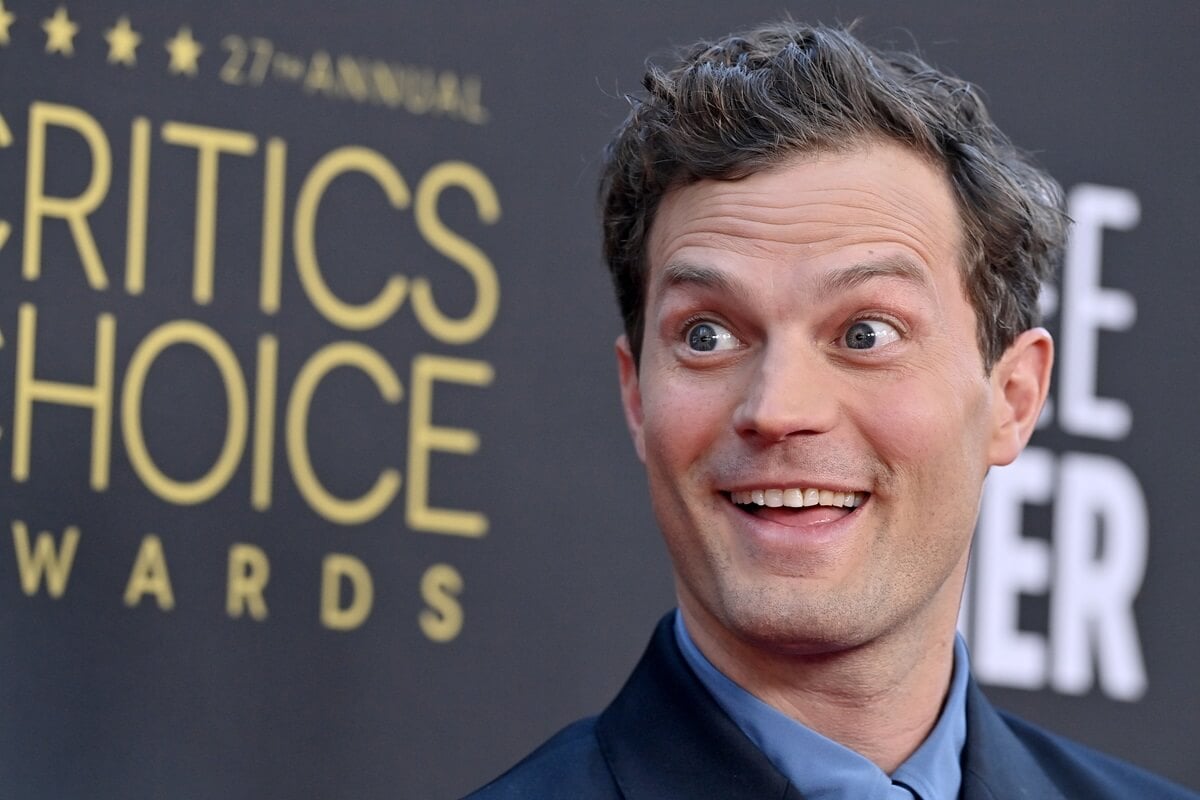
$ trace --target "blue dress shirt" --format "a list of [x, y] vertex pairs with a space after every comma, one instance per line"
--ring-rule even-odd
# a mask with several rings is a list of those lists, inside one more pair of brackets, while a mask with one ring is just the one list
[[793, 720], [746, 691], [714, 667], [692, 641], [680, 613], [676, 611], [674, 634], [686, 662], [725, 712], [807, 800], [952, 800], [957, 797], [962, 779], [960, 759], [966, 736], [965, 698], [969, 668], [966, 647], [960, 636], [955, 638], [953, 675], [944, 707], [932, 731], [916, 751], [889, 776], [867, 758]]

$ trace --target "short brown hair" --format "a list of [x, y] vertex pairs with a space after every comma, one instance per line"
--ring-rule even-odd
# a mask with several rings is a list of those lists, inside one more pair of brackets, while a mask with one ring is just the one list
[[644, 329], [647, 237], [660, 201], [671, 189], [704, 179], [736, 179], [776, 165], [797, 154], [822, 150], [845, 151], [881, 137], [906, 145], [944, 169], [953, 187], [964, 229], [964, 287], [978, 318], [978, 343], [988, 370], [1020, 332], [1039, 324], [1039, 290], [1061, 261], [1066, 226], [1060, 186], [1015, 149], [993, 122], [973, 85], [936, 70], [913, 54], [876, 52], [843, 29], [806, 26], [787, 20], [691, 47], [670, 70], [649, 65], [643, 81], [645, 96], [628, 98], [633, 108], [607, 148], [601, 187], [605, 253], [633, 354], [639, 357]]

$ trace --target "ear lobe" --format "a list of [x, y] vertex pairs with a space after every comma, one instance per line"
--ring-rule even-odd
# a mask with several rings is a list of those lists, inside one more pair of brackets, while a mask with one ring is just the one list
[[1009, 347], [994, 366], [991, 377], [994, 394], [992, 439], [989, 454], [990, 464], [997, 466], [1003, 466], [1015, 460], [1028, 441], [1039, 418], [1048, 393], [1054, 352], [1053, 341], [1049, 333], [1043, 328], [1034, 328], [1021, 333]]
[[627, 424], [639, 459], [645, 463], [645, 448], [643, 430], [643, 414], [638, 369], [626, 335], [621, 335], [616, 342], [616, 351], [623, 408]]

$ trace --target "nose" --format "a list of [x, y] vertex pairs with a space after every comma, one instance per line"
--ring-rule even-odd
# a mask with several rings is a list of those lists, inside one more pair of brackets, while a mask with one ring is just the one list
[[792, 436], [827, 432], [835, 425], [838, 413], [835, 378], [815, 354], [803, 347], [787, 347], [780, 344], [767, 346], [754, 366], [754, 372], [744, 389], [743, 397], [734, 413], [734, 424], [739, 435], [766, 444], [782, 441]]

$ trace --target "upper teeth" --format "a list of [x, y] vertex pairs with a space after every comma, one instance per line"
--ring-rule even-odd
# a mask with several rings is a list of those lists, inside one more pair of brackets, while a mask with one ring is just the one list
[[814, 506], [857, 507], [862, 503], [865, 493], [855, 492], [842, 492], [811, 488], [791, 488], [787, 489], [770, 489], [738, 491], [730, 493], [734, 503], [746, 505], [751, 504], [770, 507], [798, 507]]

